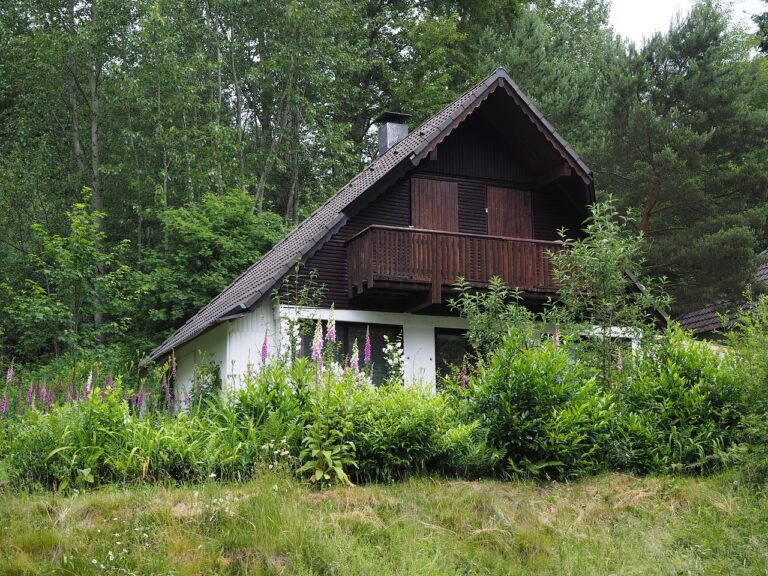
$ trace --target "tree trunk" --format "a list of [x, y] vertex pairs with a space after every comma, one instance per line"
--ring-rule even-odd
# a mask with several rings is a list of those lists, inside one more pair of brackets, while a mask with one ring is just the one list
[[[100, 183], [99, 130], [100, 111], [99, 88], [99, 82], [102, 65], [95, 45], [91, 45], [91, 59], [88, 76], [90, 91], [91, 133], [91, 169], [92, 173], [91, 190], [91, 204], [94, 211], [102, 213], [104, 209], [104, 205]], [[94, 302], [93, 322], [97, 330], [103, 323], [103, 318], [100, 299], [97, 293]], [[99, 21], [96, 9], [92, 2], [91, 7], [91, 26], [97, 30]], [[99, 213], [96, 219], [97, 231], [104, 232], [104, 220]], [[98, 267], [95, 274], [100, 277], [104, 272]], [[103, 335], [99, 334], [99, 339], [103, 342]]]

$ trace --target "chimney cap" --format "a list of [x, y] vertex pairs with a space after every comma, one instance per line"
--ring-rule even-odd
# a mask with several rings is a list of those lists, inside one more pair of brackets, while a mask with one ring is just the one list
[[404, 124], [407, 119], [411, 118], [411, 115], [403, 113], [390, 111], [384, 111], [377, 116], [374, 120], [375, 123], [391, 123]]

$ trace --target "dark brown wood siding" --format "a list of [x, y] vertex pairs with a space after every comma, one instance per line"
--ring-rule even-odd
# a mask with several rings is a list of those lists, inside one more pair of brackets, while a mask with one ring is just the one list
[[488, 221], [486, 207], [486, 186], [483, 182], [466, 180], [459, 181], [458, 204], [459, 232], [470, 234], [480, 234], [484, 235], [488, 233]]
[[511, 238], [533, 238], [533, 225], [531, 201], [531, 192], [527, 190], [522, 190], [492, 186], [488, 186], [487, 191], [488, 213], [488, 234], [494, 236], [501, 236]]
[[557, 197], [550, 193], [538, 192], [532, 194], [534, 238], [544, 240], [560, 240], [558, 230], [565, 228], [572, 234], [577, 234], [581, 227], [580, 218], [573, 213], [575, 212], [562, 205], [566, 201], [563, 196]]
[[[402, 227], [408, 227], [410, 223], [410, 179], [404, 179], [379, 196], [357, 214], [352, 216], [344, 227], [311, 257], [307, 261], [303, 267], [305, 276], [310, 270], [317, 270], [316, 283], [324, 285], [323, 300], [318, 304], [327, 307], [333, 302], [336, 308], [345, 309], [350, 308], [349, 287], [347, 268], [345, 242], [356, 234], [373, 224], [378, 224]], [[285, 293], [284, 287], [280, 292]]]
[[450, 181], [419, 178], [412, 178], [411, 183], [411, 224], [414, 228], [455, 232], [459, 231], [458, 182]]
[[422, 161], [416, 173], [450, 175], [473, 179], [497, 180], [522, 184], [532, 182], [534, 177], [521, 158], [493, 125], [480, 113], [474, 113], [464, 123], [451, 133], [450, 137], [436, 147], [436, 153]]

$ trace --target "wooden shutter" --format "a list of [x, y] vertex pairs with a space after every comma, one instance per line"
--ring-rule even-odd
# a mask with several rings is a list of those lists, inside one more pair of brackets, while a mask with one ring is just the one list
[[492, 236], [499, 236], [513, 238], [533, 238], [531, 191], [488, 186], [487, 191], [488, 217], [488, 234]]
[[455, 232], [459, 231], [458, 214], [458, 182], [453, 182], [420, 178], [413, 178], [411, 182], [411, 223], [416, 228]]

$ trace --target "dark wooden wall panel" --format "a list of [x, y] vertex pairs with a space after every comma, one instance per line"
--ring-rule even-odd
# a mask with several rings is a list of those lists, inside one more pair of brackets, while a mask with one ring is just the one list
[[[325, 286], [323, 300], [319, 305], [327, 307], [333, 302], [336, 308], [345, 309], [350, 307], [345, 241], [352, 237], [372, 224], [377, 224], [402, 227], [408, 227], [410, 223], [410, 179], [404, 179], [379, 196], [357, 214], [350, 217], [346, 225], [309, 259], [303, 267], [305, 277], [309, 270], [317, 270], [316, 282]], [[281, 293], [285, 294], [285, 288], [281, 288]]]
[[515, 183], [530, 183], [534, 179], [531, 170], [488, 119], [480, 112], [473, 114], [436, 148], [436, 154], [423, 160], [416, 173], [429, 173], [514, 182]]
[[494, 236], [501, 236], [511, 238], [534, 238], [531, 199], [531, 192], [527, 190], [521, 190], [491, 186], [487, 186], [488, 215], [488, 234]]
[[420, 178], [412, 178], [411, 183], [411, 224], [416, 228], [454, 232], [459, 232], [459, 218], [458, 183], [454, 181], [439, 180]]
[[578, 233], [581, 227], [579, 219], [572, 211], [563, 206], [566, 199], [555, 197], [550, 193], [537, 192], [532, 195], [534, 237], [538, 239], [555, 241], [560, 239], [558, 232], [561, 228], [565, 228], [574, 233]]
[[458, 182], [458, 205], [459, 231], [463, 233], [486, 235], [488, 228], [487, 223], [488, 221], [486, 209], [486, 186], [483, 182], [467, 180], [463, 180]]

